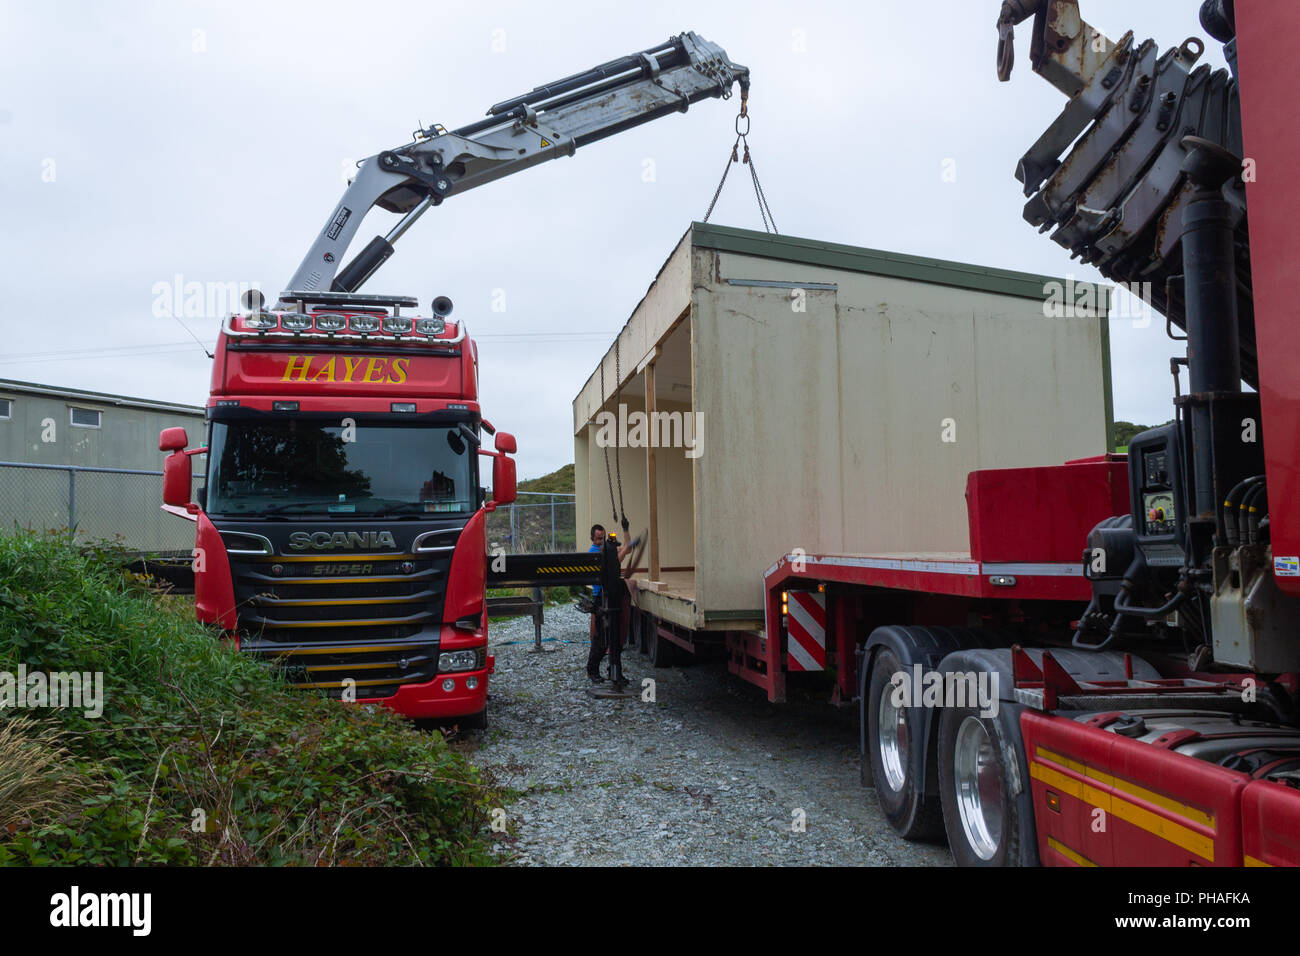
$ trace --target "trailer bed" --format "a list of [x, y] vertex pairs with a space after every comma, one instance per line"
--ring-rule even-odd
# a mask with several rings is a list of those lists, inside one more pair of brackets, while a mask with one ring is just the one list
[[639, 609], [647, 611], [662, 620], [693, 631], [757, 630], [762, 628], [763, 614], [762, 610], [715, 612], [701, 608], [696, 599], [696, 577], [693, 569], [660, 572], [658, 578], [651, 580], [647, 571], [639, 571], [631, 576], [636, 582], [636, 604]]
[[808, 576], [818, 580], [906, 591], [979, 598], [1005, 598], [1012, 596], [1032, 600], [1089, 600], [1090, 590], [1080, 562], [994, 562], [977, 560], [968, 552], [914, 552], [906, 553], [811, 555], [786, 554], [768, 569], [763, 578], [770, 589], [806, 570]]

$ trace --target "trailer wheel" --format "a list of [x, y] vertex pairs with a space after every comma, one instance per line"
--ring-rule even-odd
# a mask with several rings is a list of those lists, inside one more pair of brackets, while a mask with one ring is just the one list
[[[923, 798], [917, 785], [914, 759], [916, 747], [925, 747], [925, 741], [917, 739], [918, 729], [914, 727], [908, 709], [894, 706], [891, 679], [893, 675], [904, 670], [892, 650], [885, 648], [877, 653], [873, 662], [866, 706], [868, 753], [872, 779], [878, 802], [888, 821], [906, 840], [936, 839], [943, 834], [942, 807], [934, 797]], [[935, 756], [933, 748], [929, 748], [928, 758], [933, 776]]]
[[1022, 858], [1020, 807], [1013, 776], [1020, 761], [1017, 741], [996, 718], [983, 717], [973, 708], [953, 708], [942, 711], [939, 728], [939, 774], [944, 823], [951, 850], [957, 865], [983, 867], [1024, 865], [1033, 861]]
[[670, 642], [662, 638], [659, 633], [657, 620], [651, 616], [647, 616], [646, 624], [647, 655], [655, 668], [663, 668], [673, 665], [675, 646]]

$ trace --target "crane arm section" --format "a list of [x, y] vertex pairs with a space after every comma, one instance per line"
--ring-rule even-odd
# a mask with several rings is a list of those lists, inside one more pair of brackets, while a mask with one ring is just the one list
[[[553, 82], [491, 106], [485, 119], [449, 132], [438, 124], [417, 132], [410, 143], [365, 159], [287, 286], [281, 301], [289, 301], [289, 291], [356, 291], [392, 253], [394, 243], [424, 211], [450, 197], [556, 158], [572, 155], [580, 147], [675, 112], [685, 112], [691, 104], [706, 98], [728, 98], [737, 82], [746, 100], [749, 87], [749, 69], [730, 61], [723, 49], [688, 31], [659, 45]], [[366, 213], [375, 206], [404, 216], [385, 237], [376, 237], [344, 268], [339, 264]]]

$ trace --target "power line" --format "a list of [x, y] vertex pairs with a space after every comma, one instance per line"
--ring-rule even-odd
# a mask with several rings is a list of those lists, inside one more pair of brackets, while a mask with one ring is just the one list
[[[120, 356], [158, 354], [167, 354], [193, 347], [193, 342], [177, 342], [55, 350], [12, 354], [0, 359], [0, 364], [68, 360], [102, 357], [109, 355]], [[557, 332], [544, 331], [540, 332], [509, 332], [472, 334], [473, 339], [501, 342], [526, 342], [600, 340], [607, 339], [611, 333], [600, 331]], [[208, 344], [196, 338], [195, 342], [206, 348]]]
[[170, 342], [166, 343], [143, 343], [131, 345], [49, 350], [41, 352], [15, 353], [14, 358], [38, 358], [48, 356], [55, 356], [85, 352], [98, 354], [113, 353], [149, 348], [157, 348], [190, 345], [186, 342]]
[[62, 361], [73, 361], [100, 358], [116, 358], [137, 357], [156, 354], [172, 354], [193, 349], [193, 343], [182, 342], [147, 346], [137, 346], [88, 350], [84, 349], [25, 354], [0, 358], [0, 364], [11, 364], [28, 363], [35, 364]]

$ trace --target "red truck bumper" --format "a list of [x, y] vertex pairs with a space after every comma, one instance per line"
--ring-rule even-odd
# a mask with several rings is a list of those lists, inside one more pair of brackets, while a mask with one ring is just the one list
[[[408, 717], [419, 719], [464, 717], [480, 713], [485, 709], [489, 676], [494, 669], [495, 658], [488, 655], [486, 667], [480, 670], [440, 674], [431, 681], [423, 684], [402, 685], [391, 697], [376, 699], [358, 699], [358, 703], [380, 704]], [[443, 685], [450, 681], [450, 688]]]

